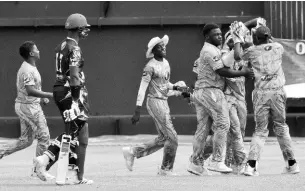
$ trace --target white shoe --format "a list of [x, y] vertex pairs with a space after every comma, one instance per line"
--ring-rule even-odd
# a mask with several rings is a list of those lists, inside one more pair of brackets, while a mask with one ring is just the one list
[[233, 164], [231, 165], [232, 171], [232, 173], [238, 175], [244, 174], [245, 169], [245, 165], [244, 164], [238, 165]]
[[198, 176], [209, 175], [211, 175], [210, 171], [205, 167], [200, 165], [197, 165], [192, 162], [190, 162], [188, 167], [187, 170], [189, 172]]
[[229, 173], [232, 172], [232, 169], [226, 166], [222, 160], [222, 162], [212, 161], [211, 161], [208, 167], [209, 170], [219, 172], [225, 173]]
[[282, 174], [295, 174], [300, 173], [300, 169], [298, 163], [296, 163], [292, 166], [286, 167], [284, 167]]
[[174, 170], [167, 170], [161, 169], [159, 166], [158, 169], [158, 173], [157, 174], [161, 176], [177, 176], [177, 174], [172, 171]]
[[81, 180], [79, 180], [77, 174], [76, 170], [69, 170], [68, 172], [68, 176], [70, 176], [66, 178], [66, 183], [64, 184], [70, 185], [85, 184], [90, 185], [94, 183], [94, 182], [95, 181], [84, 178]]
[[254, 167], [255, 168], [252, 167], [247, 163], [245, 167], [244, 172], [243, 174], [247, 176], [259, 176], [259, 174], [256, 168]]
[[[45, 172], [45, 176], [47, 180], [51, 180], [55, 179], [55, 176], [54, 176], [47, 172]], [[33, 167], [32, 170], [31, 177], [35, 178], [39, 178], [36, 172], [35, 167]]]
[[34, 167], [36, 174], [40, 180], [45, 181], [47, 181], [46, 172], [46, 166], [44, 166], [42, 162], [41, 157], [37, 157], [33, 159]]
[[125, 157], [125, 162], [126, 166], [129, 171], [133, 171], [134, 160], [135, 158], [134, 154], [131, 147], [124, 147], [122, 148], [124, 159]]

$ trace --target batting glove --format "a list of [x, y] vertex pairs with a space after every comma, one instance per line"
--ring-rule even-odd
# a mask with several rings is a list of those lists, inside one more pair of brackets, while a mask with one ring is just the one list
[[72, 101], [71, 109], [67, 110], [66, 109], [63, 113], [65, 120], [65, 122], [69, 122], [72, 121], [77, 118], [80, 114], [80, 110], [78, 104], [78, 102]]

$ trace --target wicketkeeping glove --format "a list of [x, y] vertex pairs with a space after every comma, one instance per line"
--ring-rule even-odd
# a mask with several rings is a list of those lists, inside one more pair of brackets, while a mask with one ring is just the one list
[[244, 39], [249, 30], [245, 25], [241, 22], [234, 21], [231, 25], [230, 28], [230, 32], [232, 36], [232, 38], [234, 42], [234, 44], [237, 43], [244, 43]]
[[63, 113], [65, 120], [65, 122], [69, 122], [72, 121], [77, 118], [80, 114], [80, 110], [78, 104], [78, 102], [72, 101], [71, 109], [67, 110], [66, 109]]

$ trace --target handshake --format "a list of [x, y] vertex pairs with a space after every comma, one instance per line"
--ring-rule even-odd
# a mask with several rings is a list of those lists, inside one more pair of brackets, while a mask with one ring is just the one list
[[173, 90], [175, 90], [181, 92], [181, 96], [185, 98], [189, 98], [191, 93], [191, 89], [186, 85], [184, 81], [179, 81], [173, 85]]

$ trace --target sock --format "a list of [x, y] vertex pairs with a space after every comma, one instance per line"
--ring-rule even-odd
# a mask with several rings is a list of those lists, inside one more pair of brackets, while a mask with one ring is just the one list
[[288, 164], [289, 166], [293, 166], [296, 162], [295, 158], [294, 160], [288, 160]]
[[256, 160], [248, 160], [249, 167], [250, 165], [253, 169], [254, 168], [256, 164]]

